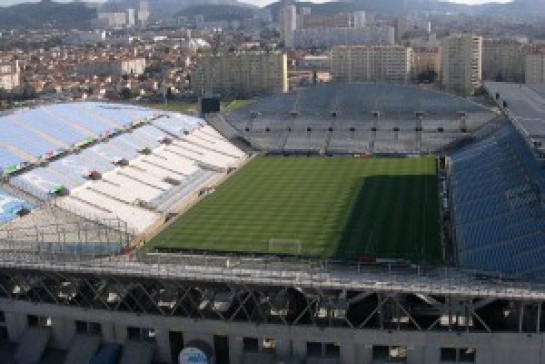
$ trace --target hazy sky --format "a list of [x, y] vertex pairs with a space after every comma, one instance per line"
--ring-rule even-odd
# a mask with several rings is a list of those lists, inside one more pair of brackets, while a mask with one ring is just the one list
[[[450, 0], [453, 2], [469, 4], [479, 4], [488, 2], [492, 2], [489, 0]], [[0, 6], [6, 6], [25, 2], [29, 2], [29, 0], [0, 0]], [[245, 2], [250, 3], [261, 6], [273, 2], [273, 0], [240, 0]], [[314, 2], [325, 2], [329, 0], [314, 0]], [[495, 2], [507, 2], [511, 0], [498, 0]], [[70, 0], [57, 0], [60, 1], [72, 1]], [[196, 4], [199, 0], [195, 0]], [[39, 0], [34, 0], [35, 2]]]

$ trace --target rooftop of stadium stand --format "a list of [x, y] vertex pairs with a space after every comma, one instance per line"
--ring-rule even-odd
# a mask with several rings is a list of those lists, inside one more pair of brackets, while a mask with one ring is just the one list
[[541, 158], [545, 157], [545, 85], [541, 84], [530, 84], [526, 85], [515, 83], [486, 82], [485, 86], [489, 93], [494, 98], [504, 106], [507, 114], [515, 124], [519, 130], [527, 139], [536, 153]]

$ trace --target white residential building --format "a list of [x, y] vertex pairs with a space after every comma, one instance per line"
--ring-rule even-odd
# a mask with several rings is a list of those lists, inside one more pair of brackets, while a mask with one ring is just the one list
[[536, 50], [528, 54], [526, 54], [524, 63], [525, 67], [525, 84], [532, 84], [545, 83], [545, 52], [540, 50]]
[[216, 94], [245, 97], [256, 95], [261, 95], [288, 92], [287, 63], [287, 55], [279, 52], [243, 52], [239, 53], [231, 53], [217, 56], [209, 55], [198, 58], [197, 67], [191, 74], [191, 86], [193, 91], [199, 95]]
[[295, 5], [286, 5], [281, 8], [280, 15], [280, 31], [282, 40], [286, 48], [292, 48], [294, 44], [293, 43], [293, 33], [297, 28], [297, 11]]
[[20, 70], [18, 62], [15, 62], [15, 64], [0, 64], [0, 89], [3, 89], [7, 91], [10, 91], [20, 86]]
[[80, 75], [94, 75], [111, 76], [134, 75], [140, 75], [144, 73], [146, 66], [146, 58], [130, 58], [128, 59], [96, 61], [78, 64], [75, 68], [75, 72]]
[[319, 48], [329, 48], [342, 45], [393, 45], [395, 41], [394, 34], [394, 28], [390, 26], [381, 25], [379, 26], [369, 26], [361, 28], [340, 27], [326, 28], [320, 28], [298, 29], [293, 32], [293, 47], [302, 49]]
[[334, 47], [331, 52], [331, 73], [334, 80], [343, 82], [384, 81], [408, 82], [411, 70], [412, 48], [401, 46], [373, 46], [342, 46]]
[[463, 95], [470, 95], [481, 85], [482, 77], [482, 37], [471, 34], [459, 34], [447, 37], [442, 40], [441, 54], [442, 60], [442, 83], [447, 90]]

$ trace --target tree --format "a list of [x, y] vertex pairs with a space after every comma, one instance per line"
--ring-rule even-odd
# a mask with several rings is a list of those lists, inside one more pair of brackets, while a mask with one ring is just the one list
[[128, 100], [132, 98], [133, 96], [132, 92], [131, 92], [130, 88], [126, 87], [122, 89], [120, 93], [120, 98], [124, 100]]
[[3, 100], [8, 100], [9, 95], [7, 91], [7, 90], [3, 89], [5, 88], [0, 87], [0, 101]]
[[433, 70], [428, 70], [430, 69], [427, 70], [422, 72], [418, 74], [417, 79], [419, 83], [433, 83], [435, 82], [437, 78], [437, 73]]
[[21, 99], [24, 101], [37, 98], [37, 94], [35, 90], [31, 87], [27, 85], [23, 88], [23, 90], [21, 95]]

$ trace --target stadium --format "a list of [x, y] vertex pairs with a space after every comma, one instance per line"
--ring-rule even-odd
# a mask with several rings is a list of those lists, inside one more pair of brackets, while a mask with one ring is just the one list
[[333, 83], [260, 99], [235, 110], [195, 117], [135, 105], [94, 102], [60, 103], [7, 112], [0, 116], [0, 362], [13, 363], [347, 363], [542, 363], [544, 358], [542, 305], [545, 300], [545, 218], [544, 192], [545, 89], [515, 84], [486, 83], [486, 106], [431, 89], [384, 83]]

